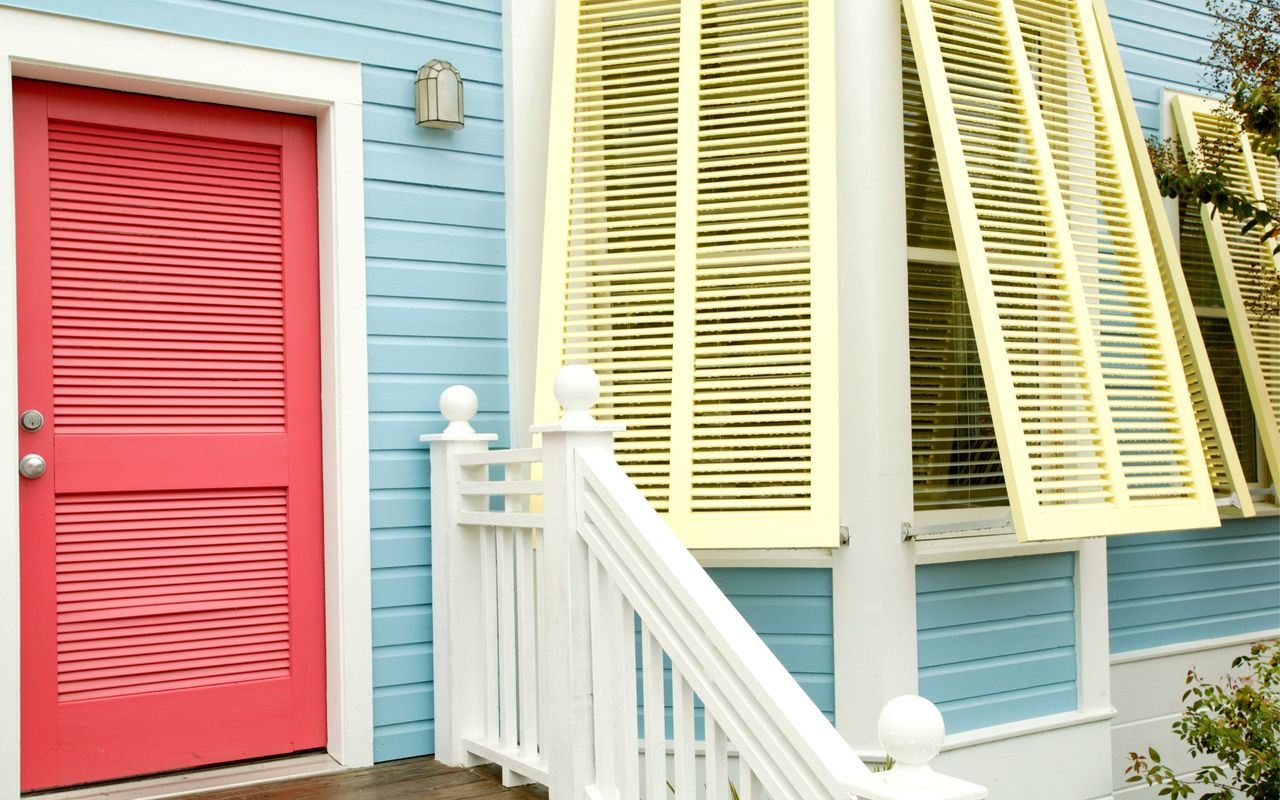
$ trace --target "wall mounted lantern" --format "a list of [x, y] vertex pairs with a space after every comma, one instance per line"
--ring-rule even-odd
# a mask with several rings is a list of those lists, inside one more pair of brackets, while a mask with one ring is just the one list
[[417, 125], [421, 126], [451, 130], [461, 129], [464, 125], [463, 82], [458, 70], [447, 61], [433, 60], [418, 69], [415, 87], [416, 99]]

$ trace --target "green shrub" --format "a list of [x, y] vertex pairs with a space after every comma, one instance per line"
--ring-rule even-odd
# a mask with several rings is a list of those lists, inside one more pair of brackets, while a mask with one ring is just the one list
[[1209, 756], [1217, 760], [1198, 769], [1184, 781], [1162, 762], [1160, 754], [1152, 747], [1146, 755], [1130, 752], [1127, 782], [1161, 787], [1158, 794], [1179, 800], [1195, 796], [1200, 800], [1231, 800], [1242, 797], [1254, 800], [1280, 800], [1280, 642], [1254, 644], [1249, 653], [1233, 660], [1232, 669], [1248, 671], [1241, 677], [1226, 676], [1220, 684], [1204, 680], [1194, 669], [1188, 672], [1183, 699], [1185, 710], [1172, 729], [1185, 742], [1192, 757]]

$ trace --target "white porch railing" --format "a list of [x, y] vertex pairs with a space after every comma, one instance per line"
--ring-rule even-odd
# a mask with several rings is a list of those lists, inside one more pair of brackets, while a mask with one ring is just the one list
[[891, 700], [880, 718], [881, 740], [895, 767], [875, 774], [867, 768], [620, 469], [611, 454], [614, 426], [597, 423], [588, 412], [600, 393], [596, 376], [586, 367], [566, 367], [555, 382], [556, 397], [566, 411], [558, 424], [541, 427], [542, 448], [489, 452], [493, 436], [474, 433], [469, 422], [478, 409], [474, 392], [453, 386], [441, 396], [441, 410], [450, 423], [442, 434], [422, 437], [431, 443], [433, 594], [437, 759], [454, 765], [498, 764], [508, 785], [535, 782], [547, 785], [551, 799], [686, 800], [853, 800], [981, 800], [985, 788], [934, 773], [928, 763], [939, 751], [944, 733], [939, 711], [920, 697]]

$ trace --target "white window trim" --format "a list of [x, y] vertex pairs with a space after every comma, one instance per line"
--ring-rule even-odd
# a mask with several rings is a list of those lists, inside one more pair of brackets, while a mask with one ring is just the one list
[[1174, 656], [1178, 656], [1226, 648], [1243, 647], [1259, 641], [1269, 641], [1280, 639], [1280, 627], [1218, 638], [1194, 640], [1124, 652], [1113, 655], [1110, 662], [1113, 666], [1118, 665], [1152, 660]]
[[367, 362], [364, 258], [362, 93], [360, 64], [176, 35], [30, 11], [0, 8], [0, 235], [0, 377], [0, 452], [9, 466], [0, 480], [0, 798], [19, 797], [20, 626], [18, 502], [18, 403], [16, 381], [16, 235], [14, 205], [12, 78], [17, 76], [314, 116], [317, 123], [321, 329], [325, 595], [328, 753], [341, 764], [352, 767], [372, 764], [372, 683], [370, 589]]
[[917, 541], [915, 553], [917, 565], [1032, 556], [1053, 553], [1075, 553], [1073, 582], [1075, 589], [1077, 709], [1049, 717], [1037, 717], [948, 736], [945, 750], [998, 740], [1037, 731], [1067, 727], [1110, 717], [1115, 713], [1110, 694], [1110, 662], [1107, 539], [1097, 538], [1028, 543], [1020, 543], [1010, 534], [965, 540], [961, 539]]

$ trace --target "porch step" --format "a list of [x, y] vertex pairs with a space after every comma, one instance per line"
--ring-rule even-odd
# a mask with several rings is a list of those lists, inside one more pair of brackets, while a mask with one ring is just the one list
[[183, 800], [329, 800], [546, 800], [546, 793], [524, 788], [506, 788], [485, 769], [460, 769], [444, 765], [429, 756], [389, 762], [362, 769], [225, 790], [187, 795]]
[[[159, 789], [152, 797], [179, 798], [183, 800], [339, 800], [546, 800], [546, 793], [539, 788], [505, 788], [488, 768], [462, 769], [446, 766], [429, 756], [389, 762], [362, 769], [316, 774], [305, 777], [257, 782], [226, 789], [188, 792]], [[76, 800], [119, 800], [120, 785], [79, 789], [75, 791]], [[25, 800], [59, 800], [56, 792], [31, 794]]]

